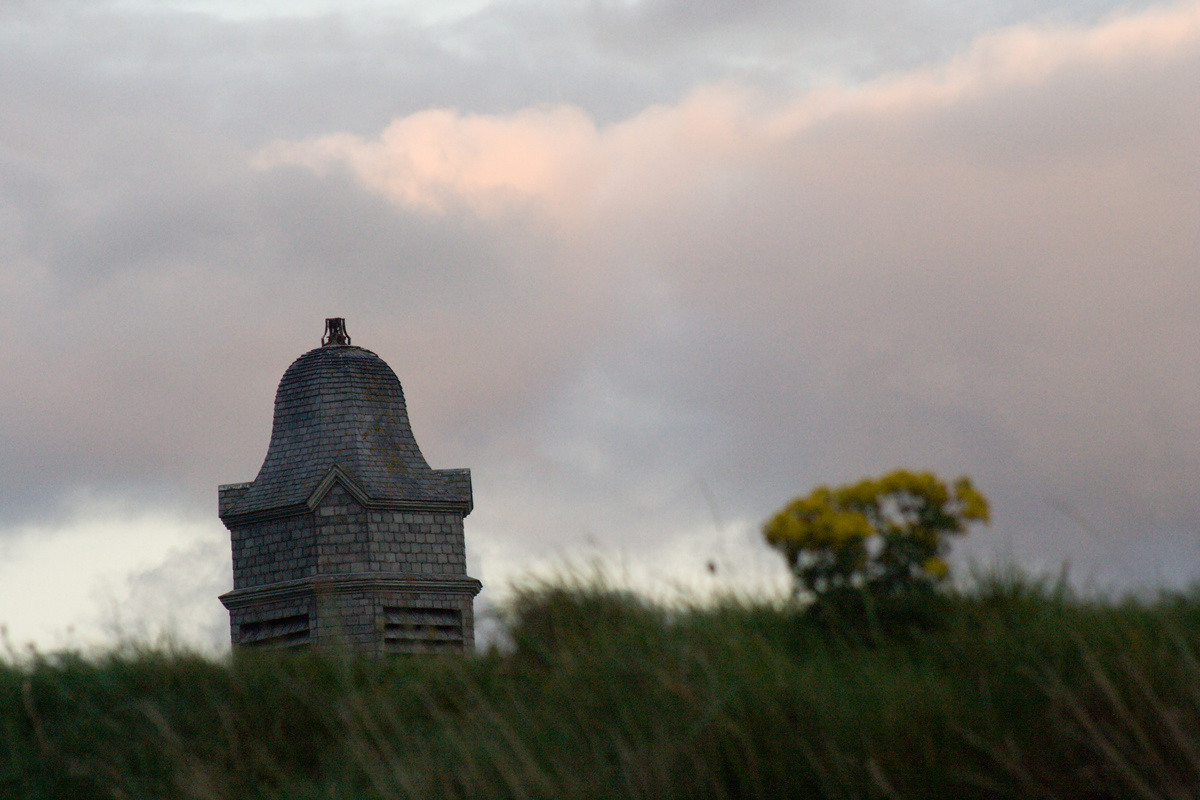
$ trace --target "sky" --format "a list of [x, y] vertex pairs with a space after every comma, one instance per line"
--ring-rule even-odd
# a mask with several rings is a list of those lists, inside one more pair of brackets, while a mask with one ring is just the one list
[[992, 503], [993, 521], [954, 545], [958, 572], [1014, 565], [1036, 575], [1067, 574], [1081, 589], [1122, 592], [1187, 587], [1200, 577], [1200, 3], [1085, 0], [459, 0], [455, 2], [0, 0], [0, 624], [9, 649], [74, 647], [164, 636], [213, 653], [228, 647], [228, 619], [216, 596], [232, 587], [228, 534], [215, 515], [218, 484], [253, 480], [268, 447], [274, 391], [287, 365], [320, 342], [325, 317], [345, 316], [353, 343], [378, 353], [402, 380], [416, 437], [433, 468], [471, 468], [476, 508], [466, 521], [469, 572], [486, 586], [476, 603], [485, 613], [530, 576], [594, 570], [648, 593], [786, 595], [783, 561], [761, 543], [760, 524], [795, 495], [904, 467], [970, 477]]

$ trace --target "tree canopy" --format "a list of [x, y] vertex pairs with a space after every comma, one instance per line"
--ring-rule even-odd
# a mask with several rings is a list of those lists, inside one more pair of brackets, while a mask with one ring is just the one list
[[945, 558], [951, 537], [965, 534], [969, 523], [989, 521], [989, 504], [966, 477], [956, 479], [951, 489], [931, 472], [916, 473], [901, 469], [879, 477], [836, 488], [818, 486], [807, 496], [796, 498], [767, 521], [762, 528], [766, 541], [783, 554], [794, 574], [796, 593], [819, 597], [830, 592], [861, 588], [877, 595], [898, 595], [917, 588], [933, 588], [944, 581], [949, 571]]

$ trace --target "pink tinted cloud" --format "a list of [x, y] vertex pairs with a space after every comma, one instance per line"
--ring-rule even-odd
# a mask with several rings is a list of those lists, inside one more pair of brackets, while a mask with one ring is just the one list
[[394, 120], [375, 140], [340, 133], [299, 141], [277, 141], [260, 150], [254, 163], [262, 169], [290, 163], [322, 172], [338, 164], [348, 168], [368, 187], [411, 209], [439, 212], [461, 206], [487, 218], [530, 207], [573, 226], [592, 216], [607, 223], [614, 209], [638, 210], [686, 199], [716, 171], [774, 168], [763, 156], [781, 147], [803, 150], [806, 133], [825, 125], [849, 124], [861, 130], [904, 126], [917, 116], [1044, 84], [1070, 71], [1103, 75], [1186, 58], [1200, 47], [1200, 3], [1190, 3], [1115, 17], [1094, 28], [1018, 26], [983, 36], [966, 51], [947, 63], [880, 77], [860, 85], [831, 85], [779, 97], [732, 82], [700, 87], [678, 104], [654, 106], [626, 120], [599, 127], [583, 110], [565, 105], [536, 107], [505, 114], [473, 114], [434, 108]]

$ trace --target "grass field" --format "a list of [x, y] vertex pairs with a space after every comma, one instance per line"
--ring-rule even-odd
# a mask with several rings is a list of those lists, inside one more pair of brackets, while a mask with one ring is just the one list
[[168, 650], [128, 648], [89, 658], [69, 654], [11, 657], [0, 666], [0, 798], [664, 798], [1192, 798], [1200, 795], [1200, 594], [1179, 594], [1144, 602], [1080, 600], [1061, 588], [1015, 579], [992, 579], [970, 592], [916, 608], [877, 609], [851, 620], [732, 602], [692, 608], [666, 608], [598, 586], [544, 587], [521, 594], [508, 610], [506, 646], [468, 657], [378, 661], [261, 654], [220, 661]]

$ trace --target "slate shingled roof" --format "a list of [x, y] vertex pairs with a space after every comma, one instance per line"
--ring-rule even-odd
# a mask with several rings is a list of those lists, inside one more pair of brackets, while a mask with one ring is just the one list
[[303, 505], [335, 464], [374, 502], [380, 504], [453, 506], [468, 514], [473, 504], [469, 469], [431, 470], [411, 431], [401, 384], [392, 369], [375, 353], [357, 346], [326, 345], [303, 354], [286, 370], [276, 393], [272, 434], [268, 452], [255, 480], [231, 507], [223, 510], [222, 519]]

